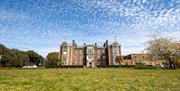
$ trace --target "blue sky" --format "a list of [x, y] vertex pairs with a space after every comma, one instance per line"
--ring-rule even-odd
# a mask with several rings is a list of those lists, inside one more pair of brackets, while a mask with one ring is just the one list
[[17, 48], [23, 50], [29, 50], [31, 49], [36, 51], [42, 55], [45, 56], [50, 52], [59, 50], [59, 46], [65, 39], [69, 44], [75, 39], [78, 45], [83, 45], [84, 42], [91, 44], [97, 42], [99, 46], [102, 46], [105, 40], [109, 40], [109, 44], [116, 40], [121, 44], [122, 48], [122, 54], [125, 55], [131, 53], [141, 53], [145, 46], [145, 42], [149, 39], [149, 35], [158, 32], [163, 36], [175, 38], [176, 40], [180, 40], [180, 0], [0, 0], [0, 43], [4, 44], [10, 48]]

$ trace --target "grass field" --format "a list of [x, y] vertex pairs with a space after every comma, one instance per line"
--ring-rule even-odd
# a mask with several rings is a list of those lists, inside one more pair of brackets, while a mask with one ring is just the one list
[[143, 70], [119, 68], [119, 69], [112, 68], [106, 69], [108, 68], [98, 69], [82, 69], [78, 68], [76, 69], [8, 69], [1, 69], [0, 72], [0, 91], [180, 91], [180, 69], [176, 70], [158, 70], [160, 69], [152, 70]]

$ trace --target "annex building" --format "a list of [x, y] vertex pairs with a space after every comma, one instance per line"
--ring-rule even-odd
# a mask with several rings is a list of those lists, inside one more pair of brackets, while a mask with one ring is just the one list
[[111, 43], [113, 44], [108, 44], [108, 43], [107, 39], [106, 41], [102, 47], [100, 47], [96, 44], [98, 43], [92, 44], [88, 44], [84, 43], [84, 45], [80, 46], [77, 45], [73, 39], [72, 44], [68, 44], [67, 42], [63, 42], [60, 46], [59, 59], [62, 60], [64, 65], [82, 65], [86, 67], [96, 67], [98, 65], [104, 65], [102, 66], [109, 65], [116, 65], [120, 64], [118, 62], [117, 64], [115, 60], [117, 56], [121, 56], [121, 45], [116, 42]]

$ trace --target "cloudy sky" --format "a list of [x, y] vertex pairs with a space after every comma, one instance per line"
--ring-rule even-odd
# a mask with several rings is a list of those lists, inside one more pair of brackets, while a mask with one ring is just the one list
[[140, 53], [145, 47], [145, 43], [149, 37], [153, 33], [160, 33], [160, 35], [174, 38], [180, 41], [180, 0], [0, 0], [0, 43], [4, 44], [10, 48], [17, 48], [23, 50], [27, 50], [31, 49], [36, 51], [42, 55], [46, 56], [48, 52], [57, 51], [59, 50], [59, 46], [65, 39], [69, 43], [76, 39], [77, 44], [82, 46], [84, 42], [89, 44], [93, 44], [97, 42], [99, 46], [102, 46], [105, 40], [109, 40], [109, 44], [116, 40], [121, 44], [122, 48], [122, 54], [125, 55], [131, 53]]

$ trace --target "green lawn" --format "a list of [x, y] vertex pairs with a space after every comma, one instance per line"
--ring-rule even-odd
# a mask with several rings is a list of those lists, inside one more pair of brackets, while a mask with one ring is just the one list
[[8, 69], [1, 69], [0, 72], [0, 91], [180, 91], [180, 69], [176, 70], [162, 70], [158, 69], [154, 70], [143, 70], [119, 68], [119, 69], [114, 68], [90, 69], [82, 69], [78, 68], [76, 69]]

